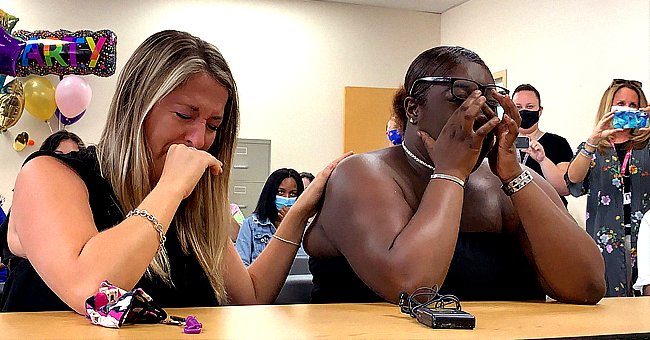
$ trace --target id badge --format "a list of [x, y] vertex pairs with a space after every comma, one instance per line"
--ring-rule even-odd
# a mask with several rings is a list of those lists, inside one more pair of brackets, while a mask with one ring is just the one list
[[628, 193], [623, 193], [623, 204], [626, 205], [631, 204], [631, 192], [626, 192]]

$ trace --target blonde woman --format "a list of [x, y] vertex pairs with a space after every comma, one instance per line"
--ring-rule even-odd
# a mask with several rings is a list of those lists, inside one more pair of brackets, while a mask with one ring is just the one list
[[579, 146], [578, 151], [569, 165], [565, 179], [573, 196], [587, 195], [586, 230], [597, 243], [604, 258], [606, 267], [607, 296], [630, 296], [634, 294], [631, 287], [636, 278], [635, 264], [637, 236], [640, 222], [643, 216], [650, 207], [650, 152], [648, 144], [650, 133], [648, 129], [613, 129], [614, 110], [640, 109], [650, 111], [640, 82], [632, 80], [614, 79], [603, 95], [596, 119], [596, 124], [590, 136]]
[[136, 49], [121, 73], [109, 112], [106, 126], [98, 145], [68, 156], [42, 152], [31, 155], [17, 177], [11, 214], [0, 236], [6, 233], [7, 243], [0, 245], [8, 259], [10, 273], [1, 307], [5, 311], [73, 310], [83, 314], [85, 299], [95, 293], [101, 281], [107, 280], [124, 289], [142, 288], [164, 307], [211, 306], [225, 304], [272, 303], [281, 288], [300, 243], [306, 221], [312, 215], [326, 180], [338, 161], [332, 163], [318, 175], [314, 182], [286, 216], [263, 254], [246, 270], [229, 238], [231, 218], [228, 202], [228, 182], [239, 117], [237, 89], [229, 67], [219, 51], [208, 43], [187, 33], [175, 31], [164, 31], [152, 35]]

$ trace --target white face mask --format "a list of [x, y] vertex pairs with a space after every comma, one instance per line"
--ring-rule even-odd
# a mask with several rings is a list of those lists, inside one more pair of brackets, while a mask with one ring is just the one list
[[612, 113], [614, 111], [624, 112], [631, 111], [635, 112], [639, 110], [637, 109], [631, 108], [627, 106], [612, 106], [611, 109]]

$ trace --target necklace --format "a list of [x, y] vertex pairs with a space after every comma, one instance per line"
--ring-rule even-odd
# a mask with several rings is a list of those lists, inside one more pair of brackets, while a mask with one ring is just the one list
[[402, 143], [402, 146], [406, 154], [413, 159], [413, 160], [422, 165], [433, 171], [435, 171], [435, 167], [431, 165], [420, 159], [416, 156], [406, 147], [404, 143]]

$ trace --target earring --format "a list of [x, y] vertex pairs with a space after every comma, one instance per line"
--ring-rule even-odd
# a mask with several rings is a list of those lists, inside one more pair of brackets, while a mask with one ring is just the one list
[[416, 124], [417, 122], [416, 116], [413, 116], [409, 118], [409, 122], [412, 124]]

